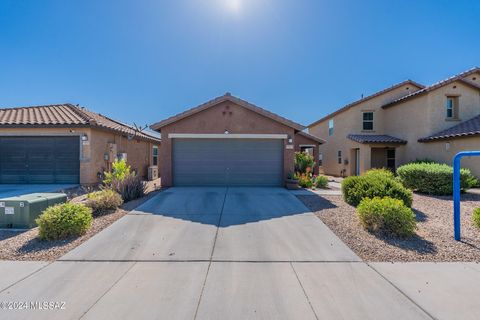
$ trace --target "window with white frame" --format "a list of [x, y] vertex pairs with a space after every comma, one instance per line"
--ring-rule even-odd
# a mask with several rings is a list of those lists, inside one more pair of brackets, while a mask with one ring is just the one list
[[447, 96], [446, 103], [446, 118], [449, 119], [457, 119], [458, 117], [458, 97], [454, 96]]
[[363, 112], [363, 130], [366, 131], [372, 131], [373, 129], [373, 112], [369, 111], [365, 111], [367, 112]]
[[323, 164], [323, 154], [321, 153], [320, 152], [318, 160], [319, 166], [322, 166]]
[[331, 118], [328, 122], [328, 134], [329, 136], [333, 135], [334, 131], [334, 120], [332, 119]]

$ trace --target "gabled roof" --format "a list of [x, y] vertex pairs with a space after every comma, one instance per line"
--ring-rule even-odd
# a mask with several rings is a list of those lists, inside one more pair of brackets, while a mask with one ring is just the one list
[[326, 141], [322, 139], [311, 134], [304, 131], [299, 131], [298, 134], [305, 137], [317, 142], [321, 144], [325, 143]]
[[429, 142], [448, 139], [457, 138], [480, 135], [480, 115], [479, 115], [471, 119], [463, 122], [448, 129], [439, 132], [427, 137], [417, 140], [420, 142]]
[[480, 71], [480, 67], [475, 67], [461, 73], [440, 81], [410, 94], [395, 100], [384, 105], [381, 107], [384, 109], [388, 108], [403, 102], [427, 93], [432, 91], [436, 89], [452, 83], [456, 81], [459, 81], [467, 85], [469, 85], [475, 88], [480, 89], [478, 85], [470, 81], [462, 79], [472, 74]]
[[156, 123], [150, 126], [151, 129], [158, 131], [163, 127], [170, 124], [195, 114], [226, 101], [229, 101], [278, 122], [295, 129], [301, 131], [305, 129], [305, 127], [297, 123], [273, 113], [266, 110], [246, 101], [239, 98], [231, 95], [230, 93], [226, 93], [225, 95], [215, 98], [203, 104]]
[[407, 141], [394, 137], [387, 135], [378, 135], [358, 134], [350, 134], [346, 137], [349, 139], [363, 144], [369, 144], [382, 143], [405, 144], [408, 142]]
[[308, 125], [307, 127], [310, 127], [326, 120], [355, 106], [364, 102], [377, 97], [408, 84], [412, 85], [420, 89], [424, 89], [424, 86], [412, 80], [409, 79], [404, 81], [370, 95], [358, 100], [348, 104], [334, 112], [329, 114], [326, 116]]
[[86, 109], [69, 104], [58, 104], [56, 105], [32, 106], [28, 107], [8, 108], [0, 109], [0, 127], [53, 127], [57, 126], [62, 127], [93, 127], [113, 131], [119, 133], [133, 136], [145, 140], [160, 142], [159, 138], [145, 132], [137, 130], [131, 126]]

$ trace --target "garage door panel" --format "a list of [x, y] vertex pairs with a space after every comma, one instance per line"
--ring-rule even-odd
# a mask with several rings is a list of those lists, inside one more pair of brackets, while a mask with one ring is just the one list
[[173, 139], [173, 183], [177, 186], [199, 185], [212, 186], [223, 186], [227, 185], [236, 186], [281, 186], [283, 181], [283, 141], [270, 139]]
[[34, 137], [0, 137], [0, 183], [79, 183], [79, 163], [80, 149], [78, 137], [50, 137], [36, 136]]

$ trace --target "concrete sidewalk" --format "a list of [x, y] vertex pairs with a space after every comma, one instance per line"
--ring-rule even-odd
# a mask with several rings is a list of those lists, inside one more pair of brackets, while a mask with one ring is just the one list
[[[1, 319], [220, 319], [438, 319], [478, 319], [480, 288], [480, 268], [479, 264], [445, 263], [375, 263], [370, 265], [362, 262], [305, 262], [301, 263], [279, 262], [99, 262], [74, 262], [61, 261], [46, 265], [42, 263], [13, 262], [19, 269], [9, 284], [3, 282], [0, 297], [1, 302], [47, 302], [58, 303], [59, 310], [5, 310], [5, 304], [0, 311]], [[2, 275], [12, 271], [12, 262], [0, 262], [0, 271]]]

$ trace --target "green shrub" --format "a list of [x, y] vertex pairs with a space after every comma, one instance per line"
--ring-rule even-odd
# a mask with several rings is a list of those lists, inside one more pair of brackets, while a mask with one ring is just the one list
[[309, 173], [313, 171], [313, 167], [315, 166], [314, 157], [311, 155], [305, 152], [295, 152], [295, 161], [294, 159], [295, 167], [295, 171], [301, 173], [299, 174], [305, 173]]
[[[418, 192], [434, 195], [451, 195], [453, 192], [453, 168], [447, 164], [431, 163], [422, 162], [424, 163], [411, 163], [401, 166], [397, 170], [397, 174], [399, 179], [404, 186]], [[468, 169], [461, 169], [461, 189], [464, 191], [474, 186], [477, 182], [475, 178]]]
[[123, 202], [122, 198], [116, 191], [109, 189], [105, 189], [103, 190], [94, 192], [87, 194], [87, 200], [86, 205], [92, 209], [94, 213], [101, 213], [110, 210], [114, 210], [121, 206]]
[[312, 178], [311, 174], [307, 173], [303, 173], [299, 175], [298, 180], [299, 181], [298, 183], [300, 187], [305, 188], [312, 188], [313, 184]]
[[362, 175], [367, 176], [372, 176], [388, 178], [394, 179], [395, 177], [392, 171], [391, 171], [387, 169], [384, 168], [380, 169], [372, 169], [367, 171]]
[[472, 216], [472, 220], [474, 224], [477, 228], [480, 228], [480, 207], [474, 210]]
[[317, 188], [327, 188], [328, 186], [328, 178], [324, 176], [320, 175], [313, 177], [313, 185]]
[[406, 188], [400, 183], [394, 179], [386, 177], [380, 174], [367, 174], [360, 176], [352, 176], [345, 178], [342, 182], [342, 193], [345, 201], [349, 204], [356, 207], [361, 202], [363, 198], [385, 197], [389, 197], [402, 200], [406, 206], [411, 207], [412, 203], [412, 192]]
[[112, 165], [112, 171], [110, 172], [106, 172], [104, 173], [105, 177], [103, 182], [107, 185], [110, 185], [114, 179], [117, 180], [122, 180], [128, 176], [132, 175], [131, 169], [129, 165], [128, 166], [124, 159], [123, 159], [119, 161], [115, 160]]
[[418, 158], [413, 161], [409, 163], [435, 163], [437, 162], [429, 158]]
[[357, 214], [364, 228], [373, 233], [380, 233], [392, 236], [406, 237], [414, 234], [416, 227], [416, 220], [414, 212], [411, 209], [404, 205], [403, 201], [387, 197], [382, 198], [378, 197], [371, 198], [365, 198], [362, 200], [357, 208]]
[[75, 237], [83, 234], [90, 228], [92, 221], [92, 210], [82, 204], [65, 203], [49, 207], [35, 220], [39, 227], [39, 238], [47, 240], [53, 240], [62, 239], [70, 237]]
[[135, 176], [131, 174], [121, 179], [123, 180], [117, 179], [113, 179], [111, 185], [112, 189], [119, 193], [124, 201], [127, 202], [145, 196], [146, 190], [146, 185], [139, 176]]

